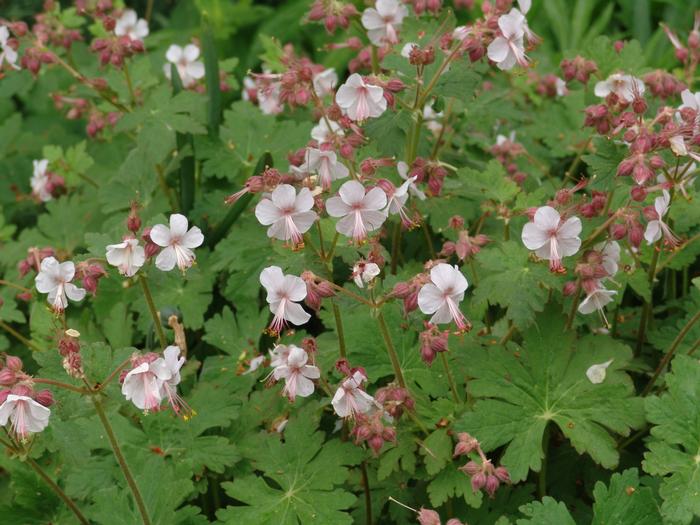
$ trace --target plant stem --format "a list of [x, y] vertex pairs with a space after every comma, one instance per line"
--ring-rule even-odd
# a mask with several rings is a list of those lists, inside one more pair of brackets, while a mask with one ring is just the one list
[[30, 289], [14, 283], [10, 281], [0, 279], [0, 285], [2, 285], [14, 288], [25, 293], [32, 293], [32, 290]]
[[367, 473], [366, 462], [362, 460], [361, 466], [362, 482], [364, 493], [365, 503], [365, 507], [366, 525], [372, 525], [373, 521], [372, 516], [372, 507], [371, 494], [370, 490], [368, 477]]
[[577, 281], [577, 285], [575, 294], [573, 298], [572, 303], [571, 309], [568, 317], [565, 329], [568, 331], [572, 328], [577, 309], [582, 291], [582, 287], [580, 281]]
[[49, 385], [68, 390], [81, 394], [86, 394], [90, 392], [87, 389], [69, 384], [50, 379], [40, 378], [32, 378], [32, 382], [36, 384], [44, 384]]
[[123, 68], [125, 79], [129, 93], [132, 106], [136, 106], [136, 98], [128, 66], [127, 61], [124, 61]]
[[543, 451], [542, 466], [538, 478], [538, 495], [541, 500], [547, 494], [546, 489], [547, 456], [548, 448], [549, 448], [550, 432], [549, 424], [548, 423], [544, 430], [543, 443]]
[[33, 351], [40, 352], [43, 350], [35, 344], [17, 331], [5, 322], [0, 320], [0, 327], [6, 331], [15, 338], [26, 346]]
[[93, 404], [100, 420], [104, 428], [115, 456], [133, 495], [144, 525], [150, 525], [151, 521], [141, 494], [134, 478], [122, 453], [112, 427], [102, 406], [100, 400], [93, 398]]
[[380, 72], [378, 53], [376, 46], [372, 45], [371, 48], [371, 67], [372, 73], [377, 76]]
[[338, 337], [339, 345], [339, 350], [340, 358], [345, 359], [347, 354], [345, 339], [344, 334], [344, 329], [339, 307], [335, 302], [336, 301], [331, 300], [333, 308], [333, 312], [335, 320], [336, 328], [336, 332]]
[[41, 467], [36, 461], [31, 458], [27, 457], [24, 462], [28, 464], [45, 482], [68, 507], [74, 514], [80, 523], [85, 525], [89, 525], [89, 521], [87, 519], [82, 513], [73, 500], [62, 490], [58, 484], [53, 481], [50, 477]]
[[382, 311], [377, 309], [377, 319], [384, 342], [394, 371], [395, 377], [401, 387], [406, 389], [406, 383], [403, 375], [398, 357], [387, 327]]
[[424, 218], [421, 222], [422, 229], [424, 234], [431, 258], [432, 259], [436, 259], [436, 254], [430, 234], [427, 223]]
[[456, 403], [461, 403], [461, 400], [453, 377], [451, 372], [449, 368], [449, 364], [446, 357], [445, 352], [439, 352], [440, 357], [446, 374], [453, 398]]
[[700, 311], [698, 311], [686, 324], [681, 330], [673, 341], [667, 352], [655, 371], [652, 377], [644, 389], [641, 395], [643, 397], [648, 395], [659, 376], [664, 370], [669, 363], [678, 348], [695, 323], [700, 320]]
[[318, 232], [319, 242], [320, 258], [324, 261], [326, 260], [326, 256], [324, 246], [324, 242], [322, 230], [320, 223], [320, 221], [316, 221], [316, 224]]
[[401, 221], [398, 221], [395, 225], [392, 237], [391, 259], [391, 263], [390, 270], [392, 275], [396, 275], [398, 259], [398, 254], [400, 242], [401, 234]]
[[147, 280], [143, 273], [140, 273], [139, 279], [146, 301], [154, 323], [156, 332], [158, 336], [161, 347], [161, 349], [165, 349], [167, 345], [167, 340], [165, 336], [159, 315], [155, 307]]
[[637, 337], [637, 343], [635, 351], [635, 357], [640, 354], [645, 341], [646, 330], [649, 318], [652, 312], [653, 298], [651, 295], [653, 292], [653, 284], [656, 274], [656, 268], [659, 258], [661, 250], [661, 241], [658, 241], [654, 246], [654, 251], [648, 272], [648, 280], [650, 291], [650, 297], [649, 301], [645, 301], [641, 316]]
[[96, 391], [100, 391], [104, 389], [121, 371], [125, 367], [131, 362], [131, 356], [124, 361], [102, 382], [95, 389]]

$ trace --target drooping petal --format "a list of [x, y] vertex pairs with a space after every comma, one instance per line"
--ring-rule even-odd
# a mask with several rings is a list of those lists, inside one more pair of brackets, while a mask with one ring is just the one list
[[285, 319], [296, 326], [300, 326], [308, 322], [311, 317], [307, 312], [305, 312], [302, 306], [296, 303], [288, 303], [285, 312]]
[[80, 301], [85, 298], [86, 293], [86, 289], [80, 288], [75, 285], [71, 283], [65, 283], [64, 288], [65, 292], [68, 298], [76, 302]]

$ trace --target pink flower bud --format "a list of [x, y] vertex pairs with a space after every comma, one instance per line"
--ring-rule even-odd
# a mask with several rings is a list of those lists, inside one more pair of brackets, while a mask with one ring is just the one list
[[8, 368], [3, 368], [0, 372], [0, 385], [9, 386], [13, 385], [16, 381], [16, 376], [14, 372]]
[[469, 476], [472, 477], [482, 472], [483, 468], [479, 464], [474, 461], [470, 461], [463, 466], [459, 468]]
[[504, 467], [500, 466], [495, 469], [495, 475], [500, 481], [504, 483], [509, 484], [511, 483], [511, 481], [508, 470]]
[[7, 389], [5, 389], [0, 391], [0, 405], [6, 401], [7, 397], [11, 394], [11, 390]]
[[495, 475], [488, 475], [486, 479], [485, 488], [486, 492], [488, 493], [490, 497], [493, 497], [495, 493], [498, 488], [500, 483], [498, 479]]
[[7, 368], [14, 372], [21, 372], [23, 365], [22, 361], [19, 357], [13, 356], [8, 355], [5, 360], [5, 364]]
[[473, 492], [477, 492], [481, 490], [485, 486], [486, 482], [486, 475], [482, 472], [476, 472], [471, 478], [471, 484]]
[[35, 394], [34, 400], [40, 404], [46, 407], [50, 407], [54, 404], [54, 400], [53, 395], [51, 391], [45, 389]]
[[645, 200], [647, 196], [648, 192], [646, 188], [642, 186], [636, 186], [631, 189], [630, 193], [633, 200], [637, 202], [641, 202]]
[[627, 234], [627, 227], [623, 224], [613, 224], [610, 229], [610, 232], [613, 239], [618, 240], [623, 239]]
[[436, 511], [422, 508], [418, 512], [418, 521], [420, 525], [441, 525], [440, 516]]
[[576, 282], [574, 281], [568, 281], [564, 286], [562, 292], [564, 296], [570, 296], [574, 294], [577, 288]]

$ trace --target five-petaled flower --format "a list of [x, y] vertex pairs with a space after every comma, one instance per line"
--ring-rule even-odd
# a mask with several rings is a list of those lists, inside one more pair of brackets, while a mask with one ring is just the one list
[[522, 241], [529, 250], [534, 250], [537, 256], [550, 261], [550, 270], [560, 272], [564, 271], [561, 261], [563, 257], [574, 255], [579, 249], [581, 245], [581, 240], [578, 236], [583, 228], [579, 217], [571, 217], [562, 223], [560, 214], [553, 208], [549, 206], [544, 206], [537, 209], [533, 221], [526, 224], [522, 231]]
[[75, 301], [80, 301], [86, 296], [86, 290], [78, 287], [70, 282], [75, 277], [75, 266], [73, 262], [69, 261], [60, 263], [54, 257], [50, 256], [42, 260], [39, 273], [35, 278], [36, 287], [39, 292], [48, 294], [48, 301], [56, 312], [62, 312], [68, 306], [68, 299]]
[[349, 170], [338, 158], [334, 151], [314, 148], [307, 148], [304, 163], [292, 171], [302, 175], [313, 173], [317, 173], [323, 190], [328, 191], [331, 187], [332, 181], [345, 178], [349, 175]]
[[331, 403], [337, 415], [342, 418], [350, 417], [351, 418], [358, 414], [362, 414], [366, 413], [377, 404], [373, 397], [365, 392], [361, 387], [363, 383], [367, 381], [367, 377], [361, 371], [355, 371], [352, 376], [348, 377], [341, 383], [332, 399]]
[[109, 264], [118, 268], [120, 274], [129, 277], [134, 276], [138, 270], [142, 267], [146, 259], [144, 247], [140, 246], [138, 240], [134, 238], [128, 238], [120, 243], [106, 246], [106, 259]]
[[517, 64], [522, 66], [526, 66], [528, 62], [525, 52], [524, 45], [524, 39], [526, 28], [526, 23], [524, 15], [516, 9], [512, 9], [509, 13], [499, 17], [498, 22], [498, 26], [501, 34], [494, 39], [489, 45], [487, 49], [487, 54], [489, 59], [496, 63], [498, 68], [502, 70], [508, 70]]
[[430, 270], [430, 282], [423, 285], [417, 297], [418, 305], [422, 312], [427, 315], [433, 314], [430, 323], [437, 324], [446, 324], [454, 321], [461, 332], [470, 329], [470, 323], [458, 307], [463, 298], [468, 286], [467, 280], [458, 267], [443, 263], [439, 263]]
[[40, 432], [46, 428], [51, 413], [50, 409], [26, 395], [21, 395], [9, 394], [0, 407], [0, 426], [5, 426], [10, 421], [10, 432], [23, 441], [27, 439], [30, 434]]
[[370, 118], [375, 118], [381, 116], [387, 107], [387, 102], [384, 96], [383, 88], [365, 82], [359, 74], [355, 73], [348, 78], [344, 84], [340, 86], [336, 94], [336, 103], [351, 120], [360, 122]]
[[191, 87], [200, 79], [204, 77], [205, 71], [204, 64], [198, 60], [200, 53], [199, 47], [193, 44], [188, 44], [183, 48], [174, 44], [167, 49], [166, 58], [169, 63], [164, 65], [164, 73], [167, 78], [171, 80], [171, 68], [170, 64], [174, 64], [176, 67], [181, 80], [184, 87]]
[[368, 232], [376, 230], [381, 227], [386, 218], [385, 214], [381, 211], [387, 204], [386, 194], [381, 188], [377, 187], [371, 189], [365, 193], [365, 188], [360, 182], [352, 180], [343, 184], [339, 190], [339, 196], [330, 198], [326, 201], [326, 210], [331, 217], [343, 217], [336, 223], [336, 231], [358, 242], [365, 241]]
[[306, 297], [307, 291], [305, 282], [299, 277], [292, 275], [284, 275], [281, 269], [277, 266], [271, 266], [262, 270], [260, 277], [260, 282], [265, 288], [267, 292], [266, 299], [274, 316], [269, 328], [272, 333], [279, 334], [287, 322], [299, 326], [305, 324], [311, 317], [299, 303]]
[[604, 98], [613, 93], [623, 101], [629, 103], [633, 101], [636, 96], [642, 95], [645, 91], [645, 85], [643, 81], [633, 76], [620, 73], [616, 73], [611, 75], [606, 79], [596, 83], [594, 90], [595, 95], [599, 97]]
[[262, 199], [255, 208], [255, 215], [260, 223], [269, 227], [267, 232], [268, 236], [285, 241], [290, 241], [294, 247], [303, 245], [303, 234], [308, 231], [318, 217], [312, 209], [314, 205], [314, 199], [308, 188], [302, 188], [297, 195], [295, 188], [287, 184], [283, 184], [276, 187], [269, 198]]
[[381, 46], [385, 44], [395, 44], [399, 42], [397, 31], [401, 25], [403, 20], [408, 14], [408, 9], [400, 0], [377, 0], [374, 8], [368, 8], [363, 11], [361, 19], [362, 24], [367, 31], [368, 37], [372, 43], [377, 46]]
[[169, 222], [169, 227], [160, 223], [150, 229], [150, 238], [157, 245], [163, 248], [156, 258], [156, 267], [163, 271], [171, 271], [176, 265], [183, 272], [193, 264], [196, 258], [193, 249], [201, 245], [204, 241], [204, 237], [200, 229], [194, 226], [188, 230], [188, 221], [186, 217], [180, 214], [171, 214]]
[[116, 21], [114, 32], [116, 36], [127, 36], [133, 40], [143, 40], [149, 33], [148, 22], [144, 19], [138, 19], [137, 13], [133, 10], [127, 8]]
[[308, 364], [308, 353], [303, 349], [294, 345], [290, 345], [290, 350], [285, 363], [281, 364], [274, 369], [273, 376], [275, 380], [285, 379], [285, 385], [283, 392], [291, 402], [295, 400], [296, 396], [303, 397], [309, 397], [314, 391], [314, 384], [312, 380], [320, 378], [320, 371], [318, 367]]

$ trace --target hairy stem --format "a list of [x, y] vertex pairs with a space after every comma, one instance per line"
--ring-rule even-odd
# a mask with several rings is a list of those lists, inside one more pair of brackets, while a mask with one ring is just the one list
[[338, 337], [340, 358], [345, 359], [347, 354], [345, 339], [344, 334], [344, 328], [339, 307], [335, 302], [336, 301], [331, 300], [332, 304], [336, 327], [336, 332]]
[[371, 495], [367, 471], [366, 463], [364, 460], [361, 464], [362, 484], [364, 493], [365, 503], [365, 507], [366, 525], [372, 525], [373, 521], [372, 516], [372, 506]]
[[44, 384], [53, 386], [59, 388], [72, 391], [80, 394], [84, 394], [91, 393], [87, 389], [58, 381], [50, 379], [42, 378], [33, 378], [32, 382], [36, 384]]
[[[649, 301], [645, 301], [642, 311], [640, 322], [637, 335], [637, 343], [635, 351], [636, 357], [640, 354], [645, 341], [646, 331], [649, 318], [652, 313], [653, 297], [650, 297]], [[654, 246], [654, 250], [648, 273], [648, 279], [650, 291], [650, 294], [653, 293], [653, 284], [656, 273], [656, 267], [659, 259], [661, 248], [661, 241], [658, 241]]]
[[444, 368], [454, 401], [457, 403], [462, 403], [452, 374], [449, 367], [449, 364], [446, 357], [445, 352], [439, 352], [443, 367]]
[[402, 388], [406, 388], [406, 383], [401, 368], [400, 363], [383, 315], [382, 311], [377, 309], [377, 319], [379, 326], [394, 372], [396, 380]]
[[167, 340], [162, 326], [160, 317], [156, 309], [146, 277], [142, 273], [139, 277], [139, 281], [150, 312], [154, 323], [156, 332], [158, 336], [161, 347], [161, 349], [165, 349], [167, 345]]
[[21, 334], [12, 327], [3, 321], [0, 320], [0, 327], [14, 337], [23, 344], [33, 351], [37, 352], [41, 352], [43, 350], [41, 348]]
[[151, 521], [140, 491], [128, 465], [125, 458], [122, 453], [116, 436], [104, 410], [101, 403], [97, 398], [93, 398], [93, 404], [100, 420], [104, 428], [113, 451], [116, 458], [132, 493], [140, 514], [144, 525], [150, 525]]

